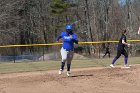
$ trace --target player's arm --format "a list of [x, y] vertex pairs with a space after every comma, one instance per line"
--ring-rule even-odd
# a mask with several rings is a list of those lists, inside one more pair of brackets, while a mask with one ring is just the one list
[[129, 48], [130, 44], [126, 42], [125, 41], [123, 38], [122, 41], [123, 44], [128, 46]]
[[59, 42], [59, 41], [62, 37], [62, 33], [57, 37], [56, 41]]
[[71, 37], [72, 41], [77, 44], [78, 44], [78, 40], [76, 35], [72, 35], [74, 36], [71, 35]]

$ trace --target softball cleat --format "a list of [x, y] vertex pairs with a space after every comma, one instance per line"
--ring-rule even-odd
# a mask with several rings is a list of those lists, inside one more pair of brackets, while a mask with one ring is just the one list
[[112, 64], [110, 64], [111, 69], [112, 68], [114, 68], [116, 67]]
[[60, 76], [63, 72], [64, 71], [60, 69], [59, 72], [59, 74]]
[[125, 64], [123, 68], [130, 68], [130, 66], [126, 65]]
[[70, 71], [67, 71], [67, 75], [69, 78], [70, 75]]

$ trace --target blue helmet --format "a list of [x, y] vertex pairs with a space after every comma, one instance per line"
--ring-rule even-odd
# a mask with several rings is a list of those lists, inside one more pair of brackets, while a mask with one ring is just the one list
[[72, 30], [72, 25], [71, 24], [67, 24], [65, 28], [67, 30]]

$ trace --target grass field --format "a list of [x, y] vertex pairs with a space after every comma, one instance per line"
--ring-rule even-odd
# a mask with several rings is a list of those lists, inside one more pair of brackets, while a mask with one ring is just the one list
[[[59, 69], [60, 63], [60, 61], [41, 61], [39, 62], [20, 62], [16, 63], [8, 62], [7, 63], [1, 62], [0, 65], [0, 73], [11, 73], [26, 72], [40, 71], [55, 70]], [[109, 66], [109, 65], [113, 59], [114, 58], [105, 58], [103, 59], [97, 59], [81, 60], [73, 60], [72, 63], [72, 68], [81, 68], [96, 67], [104, 67]], [[130, 57], [128, 61], [130, 65], [131, 64], [140, 64], [140, 57]], [[123, 65], [124, 63], [124, 59], [122, 56], [120, 59], [119, 58], [115, 64], [116, 65]]]
[[72, 65], [71, 73], [70, 77], [67, 77], [66, 73], [66, 69], [63, 74], [59, 75], [58, 72], [60, 65], [60, 61], [52, 61], [32, 62], [25, 62], [9, 63], [11, 62], [3, 63], [5, 62], [0, 63], [0, 93], [58, 93], [59, 90], [59, 93], [140, 93], [140, 88], [139, 90], [140, 82], [140, 65], [134, 65], [136, 64], [140, 64], [140, 57], [131, 57], [129, 58], [129, 62], [132, 66], [128, 69], [121, 68], [124, 64], [123, 57], [117, 60], [116, 64], [114, 64], [118, 66], [115, 68], [110, 68], [109, 66], [113, 58], [110, 58], [110, 59], [106, 57], [105, 59], [97, 59], [77, 60], [73, 60]]

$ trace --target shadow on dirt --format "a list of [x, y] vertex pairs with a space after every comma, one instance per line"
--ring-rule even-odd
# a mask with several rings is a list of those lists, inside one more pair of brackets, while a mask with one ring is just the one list
[[88, 74], [90, 75], [74, 75], [69, 77], [82, 77], [93, 76], [93, 74]]

